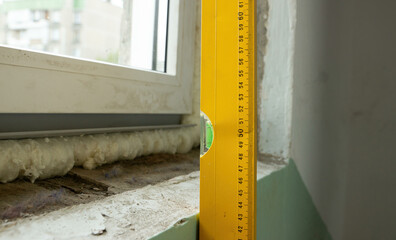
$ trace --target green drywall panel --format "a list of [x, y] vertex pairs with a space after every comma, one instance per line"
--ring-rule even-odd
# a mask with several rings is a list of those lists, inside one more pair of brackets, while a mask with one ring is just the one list
[[195, 215], [187, 218], [184, 218], [180, 220], [170, 228], [167, 230], [150, 239], [151, 240], [194, 240], [198, 239], [198, 217], [199, 216]]
[[64, 4], [64, 0], [38, 0], [32, 1], [34, 0], [18, 0], [16, 1], [11, 1], [3, 2], [2, 7], [2, 11], [7, 12], [13, 10], [27, 9], [38, 10], [45, 10], [60, 9], [62, 8]]
[[316, 209], [307, 189], [304, 184], [295, 164], [291, 159], [288, 166], [258, 181], [257, 190], [257, 240], [332, 240], [325, 225]]
[[[258, 180], [257, 187], [257, 240], [330, 240], [332, 239], [313, 202], [305, 186], [293, 160], [290, 160], [289, 164], [285, 167], [263, 178]], [[150, 240], [193, 240], [198, 239], [198, 221], [196, 215], [177, 222], [174, 226], [154, 237]]]

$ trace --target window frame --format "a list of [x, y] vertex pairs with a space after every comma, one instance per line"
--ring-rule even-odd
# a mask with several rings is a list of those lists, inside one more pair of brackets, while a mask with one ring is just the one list
[[[75, 58], [20, 49], [0, 45], [0, 113], [78, 113], [135, 114], [190, 114], [192, 110], [192, 85], [195, 49], [194, 45], [195, 33], [195, 2], [188, 0], [170, 0], [169, 10], [168, 47], [168, 55], [167, 62], [169, 70], [176, 69], [167, 73], [150, 71], [89, 60], [83, 60]], [[169, 54], [176, 51], [175, 55]]]

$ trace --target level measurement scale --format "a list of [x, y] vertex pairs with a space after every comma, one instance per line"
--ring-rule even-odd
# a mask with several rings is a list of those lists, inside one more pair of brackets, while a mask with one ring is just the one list
[[256, 106], [255, 55], [255, 0], [202, 0], [202, 36], [201, 79], [201, 164], [200, 219], [200, 239], [204, 240], [213, 239], [230, 239], [245, 240], [256, 239]]

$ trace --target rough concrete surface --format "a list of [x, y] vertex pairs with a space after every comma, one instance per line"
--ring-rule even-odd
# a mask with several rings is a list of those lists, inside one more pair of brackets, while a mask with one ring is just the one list
[[[120, 193], [110, 196], [104, 196], [100, 199], [86, 203], [62, 208], [56, 211], [5, 222], [0, 224], [0, 240], [7, 239], [92, 239], [147, 239], [167, 229], [181, 219], [198, 213], [199, 207], [199, 171], [189, 172], [185, 171], [184, 175], [177, 176], [169, 180]], [[258, 178], [261, 178], [284, 166], [277, 164], [266, 164], [258, 162]], [[116, 180], [107, 179], [102, 175], [101, 183], [108, 184], [116, 184]], [[152, 175], [143, 172], [144, 166], [139, 171], [148, 176]], [[158, 171], [170, 171], [163, 168], [157, 168]], [[177, 172], [181, 164], [177, 164]], [[190, 165], [189, 170], [195, 170]], [[152, 171], [155, 177], [156, 171]]]
[[7, 224], [3, 224], [0, 229], [0, 239], [97, 239], [99, 234], [102, 239], [146, 239], [169, 226], [170, 222], [175, 222], [182, 216], [187, 216], [196, 213], [198, 210], [199, 194], [199, 172], [193, 172], [191, 174], [180, 176], [154, 186], [150, 185], [143, 188], [126, 192], [87, 204], [83, 204], [70, 207], [46, 214], [21, 220]]
[[0, 184], [0, 224], [17, 218], [30, 216], [43, 213], [78, 204], [86, 203], [104, 198], [108, 196], [143, 187], [151, 184], [155, 184], [181, 175], [185, 175], [199, 170], [199, 150], [195, 149], [186, 154], [160, 154], [147, 156], [138, 158], [133, 161], [122, 161], [112, 164], [105, 165], [94, 170], [88, 170], [81, 168], [75, 168], [65, 176], [61, 177], [37, 181], [34, 184], [28, 181], [22, 179], [11, 183], [4, 184]]

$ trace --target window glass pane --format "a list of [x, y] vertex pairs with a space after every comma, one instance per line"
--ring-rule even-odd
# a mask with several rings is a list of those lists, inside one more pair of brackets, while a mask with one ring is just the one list
[[134, 67], [135, 68], [166, 72], [168, 15], [168, 0], [0, 0], [0, 44], [9, 46], [46, 52]]

